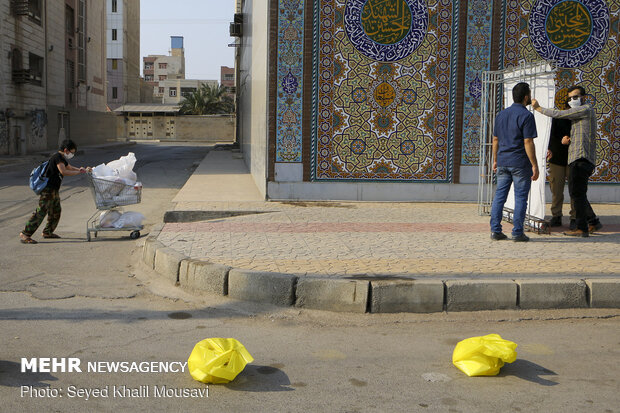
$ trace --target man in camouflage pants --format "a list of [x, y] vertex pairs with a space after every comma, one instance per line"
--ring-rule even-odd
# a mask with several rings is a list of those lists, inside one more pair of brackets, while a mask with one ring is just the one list
[[59, 223], [61, 212], [61, 208], [59, 192], [63, 177], [77, 175], [85, 172], [90, 169], [82, 167], [78, 168], [70, 165], [67, 161], [72, 158], [77, 150], [75, 143], [70, 140], [65, 140], [61, 145], [59, 151], [50, 158], [45, 175], [49, 178], [47, 186], [41, 191], [38, 207], [29, 219], [20, 235], [20, 241], [25, 244], [34, 244], [38, 243], [30, 237], [36, 231], [43, 221], [46, 215], [48, 216], [47, 224], [43, 232], [43, 238], [61, 238], [54, 231]]

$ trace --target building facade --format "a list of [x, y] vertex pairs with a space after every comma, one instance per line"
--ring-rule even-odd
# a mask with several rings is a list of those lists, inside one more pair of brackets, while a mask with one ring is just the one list
[[220, 85], [226, 88], [227, 92], [231, 97], [235, 95], [236, 91], [235, 74], [235, 68], [231, 68], [226, 66], [221, 66]]
[[620, 0], [469, 0], [271, 0], [265, 1], [245, 0], [239, 5], [243, 18], [237, 85], [239, 104], [238, 138], [246, 161], [260, 190], [271, 199], [431, 200], [476, 201], [479, 168], [481, 79], [482, 71], [503, 69], [542, 60], [554, 63], [556, 90], [561, 97], [571, 84], [583, 84], [598, 116], [597, 164], [591, 191], [595, 199], [618, 201], [620, 177], [620, 57], [618, 24], [620, 17]]
[[155, 101], [163, 101], [165, 97], [166, 85], [163, 83], [168, 80], [185, 79], [185, 61], [183, 41], [183, 37], [177, 36], [171, 36], [171, 47], [169, 55], [149, 55], [143, 58], [143, 70], [145, 82], [153, 87], [153, 97]]
[[140, 101], [140, 2], [133, 0], [106, 0], [105, 10], [106, 22], [106, 47], [107, 95], [107, 106], [112, 110], [126, 103]]
[[167, 79], [160, 83], [163, 87], [162, 104], [180, 104], [184, 98], [198, 89], [205, 83], [211, 87], [215, 87], [219, 86], [217, 80], [207, 80], [185, 79]]
[[[105, 32], [104, 3], [94, 0], [66, 0], [60, 1], [26, 0], [0, 1], [0, 53], [8, 58], [0, 66], [0, 85], [3, 91], [0, 95], [0, 154], [20, 154], [57, 147], [59, 140], [68, 137], [80, 140], [77, 133], [85, 119], [91, 119], [95, 125], [106, 109]], [[107, 128], [102, 125], [101, 132]]]

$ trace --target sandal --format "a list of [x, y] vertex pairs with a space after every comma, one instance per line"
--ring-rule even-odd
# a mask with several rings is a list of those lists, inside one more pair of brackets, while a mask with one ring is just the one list
[[53, 233], [51, 234], [45, 234], [45, 232], [42, 236], [47, 239], [57, 239], [62, 238], [58, 235]]
[[34, 240], [29, 236], [25, 236], [25, 235], [20, 233], [20, 242], [24, 244], [37, 244], [38, 242]]

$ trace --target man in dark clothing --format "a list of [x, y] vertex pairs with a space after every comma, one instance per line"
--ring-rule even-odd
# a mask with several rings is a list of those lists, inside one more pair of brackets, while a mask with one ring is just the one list
[[38, 206], [26, 224], [23, 231], [20, 234], [20, 242], [27, 244], [36, 244], [37, 242], [30, 237], [35, 232], [47, 214], [48, 217], [47, 225], [43, 231], [43, 238], [61, 238], [54, 231], [59, 222], [61, 211], [59, 192], [63, 177], [77, 175], [85, 172], [91, 168], [79, 168], [69, 165], [68, 160], [72, 158], [77, 150], [75, 143], [69, 139], [62, 142], [58, 152], [51, 156], [45, 174], [49, 178], [48, 183], [41, 193]]
[[[552, 119], [552, 123], [548, 148], [549, 154], [548, 165], [549, 163], [549, 180], [552, 197], [551, 209], [552, 217], [549, 225], [553, 227], [562, 225], [562, 210], [564, 199], [564, 189], [566, 180], [568, 177], [568, 146], [561, 143], [563, 138], [570, 136], [571, 122], [566, 119]], [[570, 229], [576, 229], [576, 218], [575, 211], [572, 199], [571, 198], [570, 221]], [[561, 110], [567, 109], [565, 102], [560, 102], [557, 107]]]
[[569, 192], [575, 206], [577, 222], [577, 228], [563, 233], [568, 236], [587, 237], [591, 233], [601, 229], [602, 225], [594, 213], [588, 200], [587, 195], [588, 180], [594, 171], [596, 163], [596, 142], [597, 124], [596, 115], [593, 107], [585, 102], [586, 91], [582, 86], [572, 86], [568, 91], [568, 102], [570, 109], [561, 111], [541, 107], [535, 99], [532, 100], [532, 107], [541, 113], [552, 118], [567, 119], [571, 120], [571, 136], [563, 138], [562, 143], [569, 146], [568, 160], [569, 172]]

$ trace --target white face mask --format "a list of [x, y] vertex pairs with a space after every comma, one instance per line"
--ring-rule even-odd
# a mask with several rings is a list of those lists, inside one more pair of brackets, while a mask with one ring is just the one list
[[575, 108], [581, 106], [581, 99], [576, 99], [578, 100], [570, 100], [568, 103], [568, 104], [571, 108]]
[[74, 154], [73, 153], [69, 153], [69, 154], [64, 153], [65, 158], [68, 160], [72, 159], [74, 156]]

